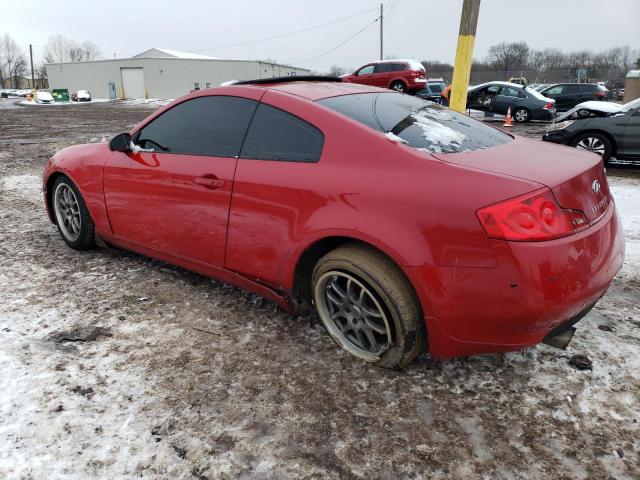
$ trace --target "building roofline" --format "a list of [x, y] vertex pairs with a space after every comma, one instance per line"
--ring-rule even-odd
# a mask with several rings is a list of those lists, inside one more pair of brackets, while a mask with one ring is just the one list
[[251, 60], [229, 59], [216, 59], [218, 58], [206, 59], [178, 58], [166, 57], [125, 57], [127, 58], [105, 59], [75, 62], [59, 62], [45, 63], [45, 66], [67, 65], [100, 63], [109, 62], [134, 61], [152, 60], [153, 61], [186, 61], [209, 62], [231, 62], [254, 63], [261, 63], [270, 65], [274, 65], [282, 67], [293, 68], [304, 70], [311, 70], [307, 68], [297, 67], [292, 65], [270, 62], [263, 60]]

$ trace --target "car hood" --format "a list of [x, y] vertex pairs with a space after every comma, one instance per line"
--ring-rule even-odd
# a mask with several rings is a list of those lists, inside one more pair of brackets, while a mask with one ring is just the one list
[[[433, 152], [433, 156], [443, 161], [458, 165], [529, 180], [548, 187], [552, 190], [559, 204], [564, 208], [576, 209], [585, 212], [589, 221], [593, 221], [602, 214], [609, 201], [610, 197], [601, 159], [598, 155], [576, 149], [518, 137], [511, 142], [487, 149], [471, 152], [444, 154]], [[592, 185], [597, 179], [599, 183], [598, 196], [593, 194]]]
[[620, 113], [623, 113], [622, 106], [619, 104], [611, 102], [595, 101], [587, 101], [576, 105], [576, 106], [556, 118], [556, 121], [562, 121], [568, 119], [580, 110], [586, 110], [593, 116], [609, 116]]

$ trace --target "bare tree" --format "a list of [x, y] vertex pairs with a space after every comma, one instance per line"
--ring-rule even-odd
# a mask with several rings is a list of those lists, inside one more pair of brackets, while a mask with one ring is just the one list
[[81, 44], [77, 43], [75, 40], [69, 39], [60, 35], [56, 35], [49, 38], [45, 46], [44, 59], [44, 63], [57, 63], [72, 62], [89, 61], [94, 60], [100, 56], [100, 52], [97, 46], [93, 42], [86, 41]]
[[346, 72], [347, 71], [343, 68], [335, 65], [330, 68], [328, 75], [331, 76], [339, 77], [345, 74]]
[[530, 50], [526, 42], [516, 42], [510, 43], [502, 42], [489, 48], [488, 55], [489, 61], [498, 69], [506, 73], [513, 70], [526, 67], [529, 58]]
[[9, 78], [13, 80], [13, 88], [18, 88], [17, 77], [25, 74], [27, 65], [26, 57], [24, 52], [9, 34], [4, 34], [4, 36], [0, 37], [0, 69], [3, 73], [1, 75], [4, 82], [4, 78]]
[[640, 69], [640, 57], [639, 55], [635, 62], [635, 68]]

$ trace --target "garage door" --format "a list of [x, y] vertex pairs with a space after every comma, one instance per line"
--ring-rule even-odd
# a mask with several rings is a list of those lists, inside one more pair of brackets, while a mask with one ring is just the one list
[[121, 71], [123, 90], [123, 94], [124, 98], [145, 98], [145, 86], [143, 68], [122, 68]]

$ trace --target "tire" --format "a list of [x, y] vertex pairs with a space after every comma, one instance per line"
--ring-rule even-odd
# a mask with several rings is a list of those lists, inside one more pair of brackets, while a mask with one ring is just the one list
[[56, 225], [61, 236], [67, 245], [71, 248], [77, 250], [86, 250], [95, 247], [95, 241], [94, 224], [84, 201], [78, 189], [72, 181], [67, 176], [61, 176], [54, 181], [51, 194], [51, 204], [53, 211]]
[[426, 347], [426, 329], [418, 300], [411, 285], [399, 268], [385, 256], [373, 248], [355, 243], [348, 243], [328, 253], [317, 262], [312, 275], [312, 291], [316, 310], [325, 328], [336, 343], [353, 355], [367, 362], [386, 368], [402, 368], [409, 364]]
[[405, 93], [407, 89], [405, 83], [401, 81], [395, 81], [393, 82], [392, 82], [389, 88], [396, 91], [401, 93]]
[[515, 122], [520, 123], [525, 123], [530, 121], [531, 119], [531, 115], [529, 110], [525, 108], [521, 107], [518, 107], [513, 113], [513, 117]]
[[604, 163], [606, 164], [611, 156], [613, 149], [612, 141], [604, 134], [597, 132], [586, 132], [577, 136], [571, 141], [570, 145], [575, 148], [582, 149], [599, 154], [602, 158]]

